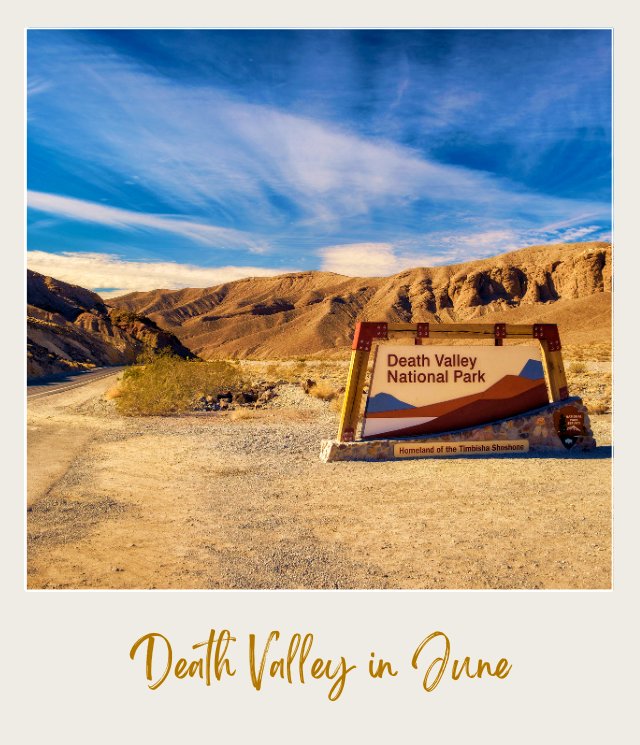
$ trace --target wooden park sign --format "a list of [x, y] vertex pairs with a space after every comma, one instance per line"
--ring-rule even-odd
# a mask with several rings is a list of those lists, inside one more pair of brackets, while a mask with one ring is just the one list
[[[355, 330], [348, 378], [337, 438], [339, 442], [354, 442], [359, 421], [362, 395], [370, 356], [374, 343], [400, 337], [413, 337], [414, 345], [400, 344], [377, 346], [360, 436], [364, 440], [422, 438], [483, 425], [513, 417], [569, 398], [558, 330], [556, 324], [453, 324], [358, 322]], [[482, 339], [494, 342], [492, 346], [447, 346], [450, 339]], [[504, 340], [535, 341], [537, 345], [504, 346]], [[423, 345], [426, 339], [445, 343], [441, 345]], [[562, 420], [563, 426], [570, 420], [566, 415]]]

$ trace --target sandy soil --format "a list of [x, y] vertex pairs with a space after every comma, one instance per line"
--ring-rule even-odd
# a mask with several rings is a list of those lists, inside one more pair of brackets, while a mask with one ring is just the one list
[[283, 385], [270, 410], [252, 412], [235, 421], [227, 411], [173, 418], [122, 418], [102, 395], [114, 382], [108, 378], [69, 392], [28, 402], [29, 481], [28, 542], [28, 588], [608, 588], [611, 584], [611, 503], [610, 416], [592, 417], [599, 448], [591, 455], [570, 454], [564, 458], [536, 457], [321, 464], [318, 457], [320, 439], [335, 434], [336, 414], [325, 401], [305, 395], [298, 385]]

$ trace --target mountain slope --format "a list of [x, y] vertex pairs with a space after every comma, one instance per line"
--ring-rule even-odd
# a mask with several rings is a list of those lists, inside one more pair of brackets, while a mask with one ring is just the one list
[[411, 269], [386, 278], [353, 278], [325, 272], [304, 272], [265, 278], [251, 278], [203, 289], [161, 290], [134, 293], [111, 299], [113, 305], [146, 315], [173, 332], [196, 353], [205, 358], [226, 357], [276, 357], [346, 350], [350, 346], [355, 320], [419, 321], [548, 322], [558, 322], [565, 342], [609, 341], [611, 317], [611, 245], [601, 242], [532, 246], [488, 259], [447, 266]]
[[85, 369], [98, 365], [130, 364], [145, 349], [168, 349], [182, 357], [193, 356], [189, 349], [183, 346], [173, 334], [161, 330], [154, 321], [130, 311], [108, 307], [97, 293], [27, 270], [27, 377], [32, 378], [54, 373]]

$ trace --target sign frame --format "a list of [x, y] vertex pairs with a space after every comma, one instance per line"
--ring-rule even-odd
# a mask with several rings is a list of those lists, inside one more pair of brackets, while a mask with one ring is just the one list
[[371, 350], [374, 343], [389, 340], [391, 334], [396, 338], [412, 334], [416, 345], [421, 345], [424, 339], [431, 338], [440, 340], [453, 339], [477, 339], [493, 341], [496, 346], [502, 346], [505, 339], [521, 340], [536, 339], [540, 343], [542, 361], [550, 404], [570, 398], [562, 356], [560, 338], [557, 324], [542, 323], [530, 324], [509, 324], [501, 323], [487, 324], [375, 322], [367, 321], [358, 321], [355, 326], [350, 364], [337, 435], [337, 440], [341, 442], [354, 442], [358, 423]]

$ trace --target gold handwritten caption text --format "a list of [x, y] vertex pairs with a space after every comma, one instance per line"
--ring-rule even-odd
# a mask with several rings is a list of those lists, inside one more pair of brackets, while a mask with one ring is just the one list
[[[329, 658], [312, 655], [314, 635], [294, 633], [287, 642], [281, 640], [281, 633], [275, 629], [260, 644], [255, 634], [248, 635], [248, 667], [251, 684], [256, 691], [261, 691], [266, 680], [279, 678], [291, 684], [306, 684], [309, 679], [326, 680], [328, 685], [327, 697], [331, 701], [337, 701], [344, 691], [349, 674], [358, 668], [357, 664], [349, 664], [345, 655]], [[170, 640], [159, 632], [144, 634], [131, 647], [129, 654], [131, 660], [135, 660], [139, 649], [144, 657], [146, 679], [151, 690], [157, 690], [170, 678], [181, 680], [188, 678], [198, 678], [208, 685], [236, 675], [237, 670], [231, 659], [237, 640], [227, 628], [217, 632], [211, 629], [207, 640], [192, 645], [193, 652], [201, 650], [198, 655], [176, 658]], [[422, 674], [422, 686], [425, 692], [433, 692], [448, 673], [454, 683], [463, 677], [480, 679], [484, 676], [505, 680], [513, 667], [506, 658], [500, 658], [495, 664], [478, 658], [474, 663], [468, 655], [462, 659], [451, 658], [451, 643], [445, 632], [435, 631], [423, 639], [411, 655], [411, 668]], [[396, 678], [401, 667], [371, 653], [367, 668], [368, 677], [373, 680]]]

